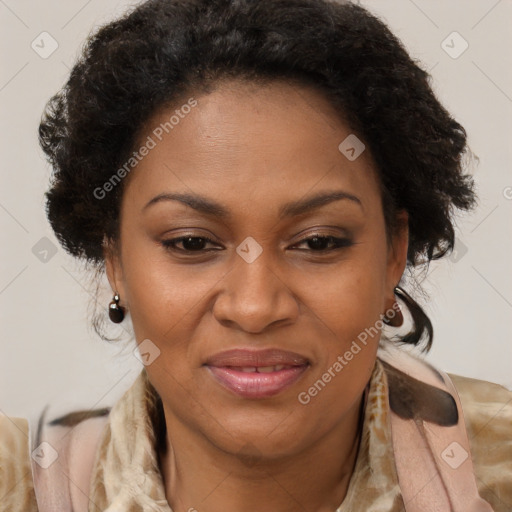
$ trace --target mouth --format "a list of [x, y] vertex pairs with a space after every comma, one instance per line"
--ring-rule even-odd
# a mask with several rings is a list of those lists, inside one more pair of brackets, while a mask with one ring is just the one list
[[224, 388], [241, 397], [249, 399], [259, 399], [277, 395], [297, 382], [311, 364], [308, 359], [294, 352], [285, 351], [278, 349], [251, 350], [247, 349], [233, 349], [215, 355], [209, 358], [204, 365], [216, 383], [220, 384]]
[[281, 367], [275, 367], [246, 368], [228, 367], [213, 367], [207, 366], [207, 368], [216, 381], [229, 390], [239, 396], [249, 399], [257, 399], [274, 396], [288, 388], [298, 380], [306, 370], [308, 365], [288, 367]]

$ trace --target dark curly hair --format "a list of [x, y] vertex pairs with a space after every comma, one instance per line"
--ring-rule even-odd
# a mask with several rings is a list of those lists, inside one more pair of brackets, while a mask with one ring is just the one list
[[[455, 121], [435, 97], [429, 83], [429, 75], [413, 61], [400, 42], [383, 23], [359, 5], [328, 0], [148, 0], [124, 16], [104, 26], [88, 38], [64, 88], [48, 101], [39, 129], [40, 143], [54, 169], [46, 205], [47, 216], [56, 236], [67, 252], [99, 269], [104, 268], [103, 240], [119, 240], [119, 211], [123, 182], [101, 201], [94, 194], [132, 154], [141, 128], [160, 107], [176, 104], [188, 93], [210, 92], [223, 78], [238, 78], [260, 83], [279, 80], [316, 87], [369, 147], [379, 170], [387, 232], [392, 231], [398, 209], [408, 211], [410, 235], [408, 253], [408, 269], [444, 256], [454, 245], [453, 208], [468, 210], [476, 204], [472, 178], [464, 173], [463, 162], [467, 150], [465, 129]], [[400, 341], [415, 344], [426, 337], [428, 351], [433, 337], [432, 325], [419, 305], [405, 292], [399, 295], [409, 308], [415, 326]]]

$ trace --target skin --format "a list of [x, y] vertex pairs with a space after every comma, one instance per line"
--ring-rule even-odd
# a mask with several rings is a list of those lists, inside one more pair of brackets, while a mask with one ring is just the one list
[[[121, 228], [118, 246], [105, 248], [106, 270], [112, 289], [120, 292], [121, 304], [130, 312], [137, 341], [150, 339], [162, 352], [145, 370], [163, 400], [169, 451], [159, 454], [167, 498], [173, 511], [225, 512], [266, 510], [331, 512], [343, 502], [356, 458], [359, 439], [358, 427], [361, 402], [376, 359], [377, 335], [306, 406], [298, 402], [298, 393], [308, 390], [366, 328], [374, 325], [395, 302], [393, 291], [405, 269], [407, 246], [406, 215], [400, 214], [401, 228], [387, 238], [377, 173], [368, 147], [355, 161], [349, 161], [337, 147], [352, 131], [321, 93], [311, 87], [272, 82], [265, 86], [229, 80], [207, 95], [191, 95], [199, 102], [136, 167], [125, 183], [120, 215]], [[277, 395], [263, 399], [244, 399], [219, 386], [203, 365], [208, 356], [234, 347], [291, 349], [312, 361], [298, 383]], [[347, 199], [333, 201], [301, 215], [280, 219], [277, 212], [283, 204], [338, 189], [357, 197], [361, 203]], [[221, 204], [232, 216], [227, 219], [202, 213], [176, 200], [160, 201], [143, 209], [156, 195], [173, 192], [201, 195]], [[174, 251], [160, 242], [185, 235], [212, 238], [201, 252], [182, 252], [192, 246], [179, 243]], [[318, 235], [351, 240], [352, 245], [322, 252], [303, 239]], [[247, 236], [254, 238], [264, 251], [249, 264], [235, 250]], [[159, 110], [142, 131], [141, 142], [161, 123], [167, 121], [178, 106]]]

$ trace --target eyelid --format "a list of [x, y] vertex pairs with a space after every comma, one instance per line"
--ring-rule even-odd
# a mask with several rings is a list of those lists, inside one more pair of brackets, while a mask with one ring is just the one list
[[351, 239], [353, 238], [353, 232], [346, 229], [338, 226], [322, 225], [317, 225], [304, 230], [297, 236], [297, 240], [300, 241], [316, 236], [321, 237], [346, 238]]
[[200, 251], [194, 251], [183, 249], [177, 248], [176, 245], [177, 244], [188, 238], [199, 238], [206, 241], [207, 244], [220, 245], [209, 237], [205, 236], [200, 236], [189, 234], [184, 234], [173, 238], [163, 239], [160, 243], [167, 249], [189, 254], [203, 254], [207, 252], [216, 251], [220, 249], [203, 249]]
[[[299, 242], [312, 237], [322, 237], [345, 238], [349, 238], [353, 237], [344, 229], [342, 234], [339, 232], [341, 228], [337, 228], [329, 226], [317, 226], [312, 228], [308, 228], [314, 230], [299, 236], [301, 237], [297, 240]], [[220, 245], [220, 242], [218, 242], [211, 236], [207, 234], [203, 234], [189, 231], [190, 232], [176, 233], [173, 238], [163, 239], [163, 241], [169, 241], [187, 238], [201, 238], [213, 243]], [[339, 231], [335, 233], [330, 233], [322, 232], [323, 229], [336, 229]]]
[[349, 236], [346, 230], [338, 228], [336, 232], [333, 232], [335, 228], [326, 226], [325, 227], [319, 226], [321, 227], [314, 227], [299, 236], [299, 241], [305, 238], [316, 237], [314, 236], [321, 237], [330, 237], [328, 236], [336, 237], [340, 237], [344, 236], [345, 237]]
[[307, 242], [314, 238], [325, 239], [330, 239], [331, 242], [335, 242], [336, 246], [329, 249], [319, 250], [313, 250], [311, 249], [305, 251], [307, 252], [321, 254], [330, 252], [335, 250], [354, 245], [352, 237], [346, 236], [341, 237], [339, 236], [317, 233], [318, 234], [313, 233], [301, 239], [296, 242], [291, 246], [292, 248]]
[[[297, 249], [297, 250], [319, 256], [337, 251], [354, 245], [353, 237], [349, 235], [343, 236], [338, 236], [322, 232], [318, 230], [304, 235], [289, 247], [292, 249], [302, 244], [306, 243], [315, 238], [324, 240], [328, 240], [328, 244], [334, 244], [334, 247], [316, 250], [312, 249]], [[183, 249], [176, 246], [188, 238], [204, 240], [205, 244], [216, 245], [220, 245], [211, 238], [207, 236], [203, 236], [191, 233], [188, 233], [172, 238], [161, 240], [161, 244], [166, 250], [171, 251], [189, 256], [198, 256], [215, 251], [223, 250], [218, 248], [206, 248], [195, 250]]]

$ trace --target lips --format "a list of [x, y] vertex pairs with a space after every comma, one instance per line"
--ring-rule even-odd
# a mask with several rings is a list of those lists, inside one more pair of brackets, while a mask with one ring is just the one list
[[286, 351], [275, 349], [254, 350], [240, 349], [234, 349], [216, 354], [208, 358], [205, 364], [208, 366], [221, 367], [255, 368], [268, 367], [280, 365], [289, 366], [300, 366], [309, 364], [308, 359], [294, 352]]
[[253, 350], [235, 349], [214, 355], [208, 359], [205, 365], [214, 380], [230, 391], [244, 398], [255, 399], [273, 396], [283, 391], [299, 380], [310, 364], [308, 359], [296, 353], [277, 349]]

